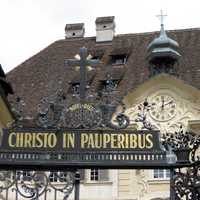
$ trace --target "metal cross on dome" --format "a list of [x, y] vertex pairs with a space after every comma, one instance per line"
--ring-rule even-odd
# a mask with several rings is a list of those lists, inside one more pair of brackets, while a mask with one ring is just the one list
[[75, 59], [69, 59], [65, 60], [65, 64], [69, 65], [67, 66], [71, 66], [75, 67], [80, 66], [80, 102], [83, 103], [84, 103], [86, 90], [87, 82], [87, 67], [90, 66], [92, 67], [95, 66], [101, 62], [97, 59], [91, 59], [91, 55], [88, 54], [87, 48], [83, 47], [80, 49], [79, 55], [77, 55], [76, 54]]
[[163, 10], [160, 10], [160, 15], [157, 15], [155, 16], [159, 18], [161, 22], [161, 26], [164, 25], [164, 19], [167, 15], [163, 13]]

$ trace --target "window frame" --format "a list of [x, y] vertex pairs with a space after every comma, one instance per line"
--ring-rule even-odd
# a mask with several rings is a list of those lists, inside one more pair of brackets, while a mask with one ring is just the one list
[[[88, 183], [98, 183], [96, 184], [101, 183], [99, 184], [104, 183], [109, 183], [113, 181], [111, 181], [111, 177], [110, 170], [109, 169], [88, 169], [84, 172], [86, 173], [85, 182]], [[108, 175], [107, 179], [108, 180], [103, 180], [100, 178], [99, 180], [91, 180], [91, 170], [98, 170], [98, 175], [101, 177], [100, 175], [100, 171], [99, 170], [107, 170], [107, 174], [108, 172], [107, 177]]]
[[54, 183], [60, 183], [58, 184], [62, 183], [61, 184], [66, 182], [67, 178], [67, 172], [61, 171], [49, 171], [48, 174], [49, 172], [48, 179], [49, 177], [49, 182]]
[[[170, 180], [170, 170], [168, 169], [153, 169], [152, 172], [152, 180]], [[161, 172], [162, 170], [163, 172], [163, 177], [155, 177], [155, 170], [157, 170]]]
[[[110, 55], [110, 61], [111, 65], [125, 65], [126, 64], [128, 59], [128, 55], [126, 54], [116, 54], [114, 55]], [[118, 62], [121, 60], [123, 62]]]

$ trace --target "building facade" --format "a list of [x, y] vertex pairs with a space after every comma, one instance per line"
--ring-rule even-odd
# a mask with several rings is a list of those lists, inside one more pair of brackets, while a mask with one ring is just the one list
[[[87, 48], [91, 58], [99, 59], [102, 62], [94, 69], [88, 66], [87, 79], [87, 96], [94, 95], [98, 95], [100, 99], [104, 91], [109, 90], [113, 90], [113, 94], [117, 100], [123, 101], [125, 108], [125, 113], [130, 119], [130, 129], [139, 130], [148, 129], [150, 125], [154, 130], [159, 130], [160, 134], [178, 132], [180, 129], [194, 132], [195, 134], [199, 134], [200, 119], [200, 59], [198, 55], [200, 48], [200, 29], [193, 29], [177, 30], [166, 32], [162, 23], [160, 32], [131, 34], [115, 35], [115, 24], [114, 17], [101, 17], [96, 19], [96, 37], [84, 37], [85, 30], [83, 23], [77, 24], [67, 24], [65, 28], [66, 38], [56, 41], [40, 52], [24, 62], [7, 74], [7, 79], [12, 83], [14, 94], [9, 96], [9, 101], [12, 102], [18, 97], [22, 98], [26, 103], [23, 115], [29, 118], [34, 118], [37, 112], [37, 107], [42, 97], [48, 97], [54, 95], [57, 91], [62, 90], [63, 94], [69, 101], [73, 101], [79, 94], [80, 90], [80, 78], [79, 71], [64, 64], [65, 60], [75, 57], [78, 58], [79, 49], [83, 46]], [[169, 182], [170, 174], [168, 170], [159, 169], [149, 170], [138, 169], [136, 170], [110, 170], [88, 169], [81, 171], [82, 175], [80, 194], [80, 200], [157, 200], [168, 199], [170, 194]], [[6, 99], [3, 94], [0, 100], [0, 128], [5, 126], [13, 119]], [[57, 173], [51, 173], [51, 182], [55, 184], [61, 184]], [[148, 110], [145, 110], [145, 120], [141, 119], [142, 107], [148, 103]], [[73, 199], [73, 193], [69, 198]], [[118, 110], [123, 109], [119, 106]]]

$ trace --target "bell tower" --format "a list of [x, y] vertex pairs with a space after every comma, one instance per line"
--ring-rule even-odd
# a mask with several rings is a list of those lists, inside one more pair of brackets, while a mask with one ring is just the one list
[[164, 28], [164, 17], [167, 15], [164, 15], [162, 10], [161, 9], [161, 14], [157, 16], [160, 18], [161, 23], [160, 36], [156, 38], [148, 45], [147, 50], [147, 54], [146, 58], [149, 64], [149, 68], [150, 76], [151, 77], [160, 73], [167, 73], [172, 75], [176, 75], [176, 72], [174, 68], [175, 63], [176, 63], [181, 55], [178, 51], [179, 49], [179, 44], [174, 40], [168, 37], [166, 32]]

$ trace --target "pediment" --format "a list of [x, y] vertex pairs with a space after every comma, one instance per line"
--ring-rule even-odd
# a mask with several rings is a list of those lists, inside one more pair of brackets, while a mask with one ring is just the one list
[[150, 94], [160, 89], [166, 89], [171, 90], [175, 92], [178, 92], [179, 94], [180, 95], [187, 99], [195, 102], [196, 103], [200, 103], [200, 90], [188, 84], [182, 80], [170, 75], [166, 74], [163, 73], [163, 74], [158, 75], [148, 80], [131, 91], [124, 97], [123, 101], [126, 105], [128, 109], [131, 105], [136, 102], [134, 101], [141, 97], [148, 97], [149, 95]]
[[[131, 124], [135, 126], [137, 124], [138, 129], [141, 129], [142, 127], [140, 123], [136, 123], [137, 119], [137, 114], [142, 111], [138, 111], [138, 106], [142, 104], [146, 99], [149, 103], [155, 104], [151, 108], [150, 113], [147, 113], [147, 117], [150, 122], [156, 125], [156, 127], [164, 132], [168, 131], [171, 132], [177, 131], [178, 127], [183, 126], [186, 130], [191, 129], [195, 127], [195, 133], [197, 130], [197, 128], [200, 121], [200, 107], [199, 109], [200, 101], [200, 90], [189, 85], [183, 81], [173, 76], [166, 74], [161, 74], [148, 80], [142, 84], [138, 87], [131, 91], [125, 96], [123, 101], [127, 107], [126, 113], [130, 118]], [[162, 102], [161, 98], [164, 98], [163, 103], [166, 108], [162, 108]]]

